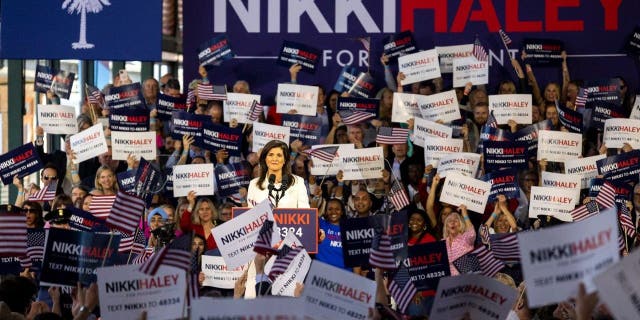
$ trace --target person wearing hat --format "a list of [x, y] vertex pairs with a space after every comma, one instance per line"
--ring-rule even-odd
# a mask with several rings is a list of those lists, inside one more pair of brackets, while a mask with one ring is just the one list
[[[156, 229], [163, 226], [167, 222], [168, 216], [164, 209], [159, 207], [151, 211], [147, 216], [147, 222], [149, 227], [149, 231], [151, 232]], [[149, 237], [149, 244], [148, 242], [149, 247], [157, 247], [158, 243], [157, 239], [152, 232]]]
[[70, 224], [69, 226], [71, 215], [72, 215], [71, 211], [66, 208], [57, 208], [59, 209], [54, 209], [49, 212], [44, 216], [44, 220], [49, 222], [50, 227], [55, 228], [70, 229]]

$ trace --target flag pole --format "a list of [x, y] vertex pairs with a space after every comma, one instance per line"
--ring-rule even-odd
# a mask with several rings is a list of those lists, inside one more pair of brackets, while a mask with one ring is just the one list
[[104, 267], [106, 262], [107, 257], [109, 252], [111, 243], [113, 238], [113, 231], [111, 231], [110, 234], [109, 239], [105, 253], [103, 257], [103, 259], [101, 267]]
[[[133, 234], [133, 243], [135, 244], [136, 237], [139, 230], [140, 220], [138, 224], [138, 225], [135, 230]], [[133, 249], [133, 245], [132, 243], [132, 248], [130, 250], [127, 261], [127, 264], [130, 264], [131, 256], [132, 258]], [[145, 246], [146, 248], [146, 245]]]

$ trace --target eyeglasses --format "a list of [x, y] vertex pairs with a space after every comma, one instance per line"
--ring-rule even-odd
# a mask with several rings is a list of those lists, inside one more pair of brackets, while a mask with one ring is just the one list
[[43, 176], [43, 179], [46, 180], [56, 180], [57, 178], [57, 176], [45, 176], [47, 175]]
[[35, 209], [31, 208], [26, 208], [21, 210], [24, 212], [27, 213], [35, 213], [39, 212]]

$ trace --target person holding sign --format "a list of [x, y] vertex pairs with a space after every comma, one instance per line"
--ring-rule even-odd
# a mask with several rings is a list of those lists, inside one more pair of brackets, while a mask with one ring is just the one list
[[[218, 213], [212, 201], [207, 198], [201, 198], [196, 202], [196, 194], [194, 191], [190, 191], [187, 196], [187, 199], [189, 204], [187, 208], [183, 213], [180, 222], [180, 228], [185, 234], [192, 231], [206, 239], [207, 250], [212, 250], [218, 248], [212, 234], [212, 230], [216, 225], [216, 221], [218, 218]], [[192, 216], [193, 209], [197, 214], [197, 215]]]
[[248, 190], [247, 199], [248, 207], [252, 207], [265, 199], [269, 199], [272, 204], [276, 207], [287, 208], [310, 208], [307, 189], [302, 178], [291, 173], [291, 169], [289, 153], [289, 148], [286, 143], [278, 140], [272, 140], [266, 144], [263, 148], [259, 158], [259, 163], [261, 170], [260, 176], [251, 180]]
[[467, 209], [465, 205], [460, 205], [458, 209], [462, 213], [452, 212], [447, 216], [444, 223], [443, 236], [446, 242], [451, 274], [452, 276], [460, 274], [452, 262], [456, 260], [470, 251], [474, 249], [474, 242], [476, 235], [474, 227], [467, 213]]
[[116, 180], [114, 171], [109, 167], [105, 166], [101, 166], [96, 173], [94, 182], [95, 188], [90, 194], [97, 195], [116, 195], [119, 188]]
[[517, 231], [517, 225], [515, 219], [512, 214], [509, 210], [508, 206], [507, 199], [504, 195], [500, 194], [497, 196], [497, 200], [494, 211], [484, 224], [489, 228], [489, 232], [492, 234], [501, 233], [508, 233]]

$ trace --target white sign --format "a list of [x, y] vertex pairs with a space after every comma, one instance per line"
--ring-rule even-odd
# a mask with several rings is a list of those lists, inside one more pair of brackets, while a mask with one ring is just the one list
[[206, 163], [203, 164], [177, 165], [173, 167], [172, 175], [173, 179], [173, 189], [174, 197], [179, 197], [186, 196], [191, 191], [195, 191], [197, 196], [210, 195], [214, 195], [214, 167], [212, 163]]
[[277, 126], [259, 122], [255, 122], [253, 125], [253, 138], [252, 151], [256, 152], [262, 148], [269, 142], [272, 140], [277, 140], [290, 144], [290, 127]]
[[111, 131], [112, 155], [113, 160], [126, 160], [131, 153], [138, 159], [143, 158], [150, 161], [156, 160], [157, 150], [156, 140], [157, 136], [155, 131], [143, 132], [129, 132]]
[[241, 265], [235, 269], [229, 270], [223, 258], [219, 256], [212, 256], [202, 255], [201, 270], [205, 277], [203, 284], [203, 286], [207, 286], [226, 289], [233, 289], [236, 282], [248, 268], [248, 264]]
[[524, 279], [527, 284], [527, 294], [530, 307], [536, 307], [569, 300], [570, 297], [575, 297], [579, 282], [584, 282], [588, 292], [594, 291], [595, 287], [592, 281], [593, 277], [605, 270], [619, 260], [617, 211], [614, 206], [603, 211], [591, 218], [581, 221], [543, 229], [533, 232], [518, 232], [518, 240]]
[[474, 153], [468, 153], [462, 152], [460, 153], [456, 153], [448, 154], [442, 157], [439, 162], [438, 167], [438, 174], [442, 177], [446, 177], [447, 172], [455, 172], [471, 177], [475, 177], [479, 166], [481, 155]]
[[254, 258], [256, 254], [253, 250], [255, 242], [264, 221], [269, 220], [274, 221], [272, 239], [272, 245], [274, 245], [280, 240], [280, 236], [276, 233], [277, 226], [273, 217], [271, 206], [267, 198], [253, 208], [225, 223], [212, 229], [212, 234], [220, 251], [221, 255], [226, 263], [228, 268], [235, 269], [242, 265], [246, 264]]
[[570, 213], [575, 208], [575, 203], [580, 200], [575, 198], [575, 194], [556, 187], [548, 187], [532, 186], [531, 191], [529, 205], [529, 217], [534, 219], [538, 217], [538, 215], [545, 215], [552, 216], [560, 220], [568, 222], [573, 221], [573, 219]]
[[76, 164], [95, 157], [108, 151], [107, 143], [105, 137], [103, 129], [101, 124], [97, 124], [81, 132], [70, 137], [70, 143], [71, 149], [75, 152], [76, 156], [74, 163]]
[[374, 147], [370, 148], [354, 149], [347, 153], [341, 155], [339, 165], [343, 172], [343, 180], [356, 180], [378, 178], [382, 178], [382, 171], [384, 168], [384, 156], [382, 147]]
[[452, 153], [457, 153], [463, 151], [463, 139], [446, 139], [430, 137], [425, 137], [424, 142], [424, 151], [425, 165], [431, 164], [436, 169], [441, 158], [446, 155]]
[[489, 95], [488, 99], [490, 112], [493, 111], [493, 114], [498, 124], [508, 124], [508, 120], [513, 120], [519, 124], [532, 124], [532, 98], [531, 94], [502, 94], [500, 95]]
[[492, 278], [474, 274], [464, 274], [458, 276], [441, 278], [438, 283], [438, 287], [431, 313], [430, 318], [437, 319], [465, 319], [465, 313], [468, 313], [468, 319], [481, 320], [485, 320], [506, 319], [509, 311], [516, 301], [518, 291]]
[[301, 115], [316, 116], [318, 101], [318, 92], [319, 90], [317, 86], [311, 86], [292, 84], [283, 84], [278, 84], [276, 99], [277, 105], [276, 113], [288, 113], [292, 110], [296, 111], [295, 114]]
[[640, 250], [634, 250], [630, 255], [624, 258], [618, 263], [596, 276], [593, 281], [597, 289], [599, 298], [607, 305], [607, 310], [612, 314], [615, 319], [625, 320], [640, 319], [640, 308], [637, 307], [640, 294], [640, 282], [637, 275], [640, 274]]
[[311, 175], [317, 176], [332, 175], [336, 175], [341, 168], [340, 165], [340, 156], [344, 154], [349, 154], [354, 148], [354, 144], [327, 144], [323, 145], [312, 145], [312, 150], [319, 148], [334, 146], [339, 146], [337, 153], [332, 162], [328, 162], [318, 158], [312, 156], [312, 166], [310, 170]]
[[392, 122], [402, 123], [406, 123], [409, 119], [414, 118], [418, 118], [422, 116], [419, 105], [425, 98], [427, 96], [422, 95], [407, 93], [401, 93], [393, 92], [392, 115]]
[[474, 85], [488, 84], [489, 77], [488, 66], [488, 61], [479, 61], [473, 57], [466, 58], [453, 59], [453, 87], [464, 87], [469, 81]]
[[625, 142], [627, 143], [635, 149], [640, 148], [640, 120], [636, 119], [614, 118], [605, 120], [603, 142], [608, 148], [622, 148]]
[[253, 122], [248, 120], [251, 106], [252, 106], [254, 100], [260, 103], [261, 99], [260, 95], [251, 94], [235, 93], [227, 93], [227, 99], [223, 103], [223, 108], [224, 112], [223, 116], [225, 122], [230, 122], [234, 119], [239, 123], [251, 123]]
[[183, 318], [183, 313], [185, 301], [186, 283], [185, 272], [177, 268], [161, 265], [155, 276], [150, 276], [138, 271], [141, 265], [124, 265], [120, 266], [105, 267], [96, 269], [99, 294], [101, 316], [105, 319], [138, 319], [144, 310], [148, 313], [146, 319], [151, 320]]
[[630, 119], [640, 119], [640, 95], [636, 95], [634, 104], [631, 112]]
[[304, 301], [298, 298], [273, 297], [265, 296], [256, 299], [206, 298], [195, 299], [191, 303], [191, 319], [203, 320], [214, 319], [218, 320], [227, 319], [304, 319]]
[[453, 73], [453, 60], [457, 58], [462, 58], [471, 57], [473, 49], [473, 44], [464, 44], [466, 45], [443, 46], [436, 46], [435, 48], [438, 53], [441, 73]]
[[444, 125], [431, 121], [420, 118], [414, 118], [414, 126], [413, 135], [411, 138], [414, 143], [419, 146], [424, 147], [424, 141], [425, 137], [432, 137], [446, 139], [452, 138], [452, 128], [448, 126]]
[[46, 133], [53, 134], [74, 134], [78, 132], [75, 107], [71, 106], [53, 105], [37, 105], [38, 115], [38, 125], [42, 127]]
[[491, 183], [465, 176], [456, 172], [450, 172], [445, 180], [440, 197], [440, 201], [456, 206], [463, 204], [467, 207], [468, 210], [483, 214], [487, 203], [491, 188]]
[[[306, 276], [310, 268], [312, 260], [306, 250], [302, 249], [293, 259], [286, 271], [278, 276], [273, 282], [271, 289], [271, 294], [279, 296], [289, 296], [293, 297], [295, 292], [296, 283], [303, 283]], [[297, 239], [292, 233], [288, 233], [284, 241], [283, 239], [282, 245], [286, 244], [290, 246], [293, 246], [289, 240], [292, 236], [298, 244], [301, 245]], [[272, 264], [265, 267], [265, 274], [269, 274]]]
[[455, 90], [451, 90], [445, 92], [424, 96], [423, 100], [419, 104], [420, 111], [423, 119], [434, 121], [441, 120], [442, 122], [447, 123], [461, 118], [459, 108], [459, 106]]
[[438, 58], [438, 53], [436, 49], [432, 49], [430, 50], [422, 51], [415, 53], [398, 57], [398, 62], [399, 72], [403, 72], [405, 76], [405, 80], [401, 81], [401, 85], [405, 85], [436, 78], [441, 76]]
[[547, 159], [547, 161], [564, 162], [562, 161], [578, 158], [582, 153], [582, 135], [578, 133], [574, 133], [558, 131], [542, 130], [538, 130], [538, 137], [537, 160]]
[[579, 158], [567, 160], [564, 161], [565, 172], [566, 174], [575, 175], [581, 177], [581, 189], [590, 188], [591, 180], [597, 176], [598, 172], [596, 161], [606, 158], [606, 155], [602, 155], [598, 155], [585, 158]]
[[341, 319], [368, 319], [369, 308], [373, 308], [375, 303], [376, 285], [374, 281], [336, 267], [314, 260], [312, 264], [308, 275], [304, 284], [304, 290], [301, 298], [305, 303], [306, 314], [311, 316], [315, 319], [326, 319], [330, 320]]
[[543, 171], [541, 174], [542, 184], [541, 182], [542, 187], [551, 187], [565, 189], [569, 189], [561, 193], [565, 194], [567, 193], [573, 196], [575, 202], [572, 204], [576, 205], [579, 203], [581, 186], [581, 177], [577, 175], [566, 174]]

